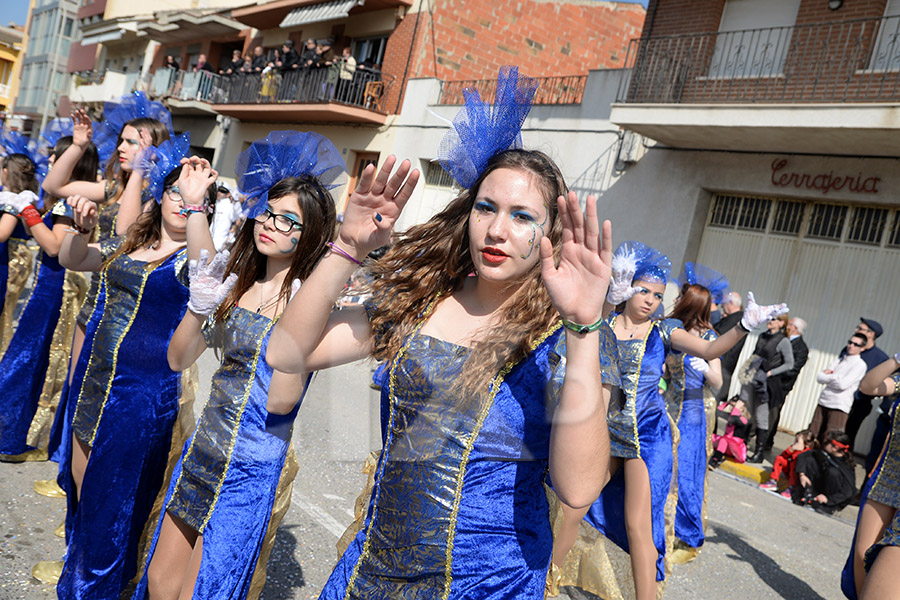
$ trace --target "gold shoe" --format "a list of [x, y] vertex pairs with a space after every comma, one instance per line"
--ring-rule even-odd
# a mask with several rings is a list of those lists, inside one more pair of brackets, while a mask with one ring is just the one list
[[63, 561], [40, 561], [32, 568], [32, 576], [42, 583], [50, 585], [56, 585], [60, 578], [63, 567]]
[[65, 521], [63, 521], [54, 531], [54, 535], [60, 538], [65, 538]]
[[671, 554], [671, 562], [674, 564], [685, 564], [695, 559], [699, 555], [700, 549], [686, 546], [674, 548]]
[[65, 498], [67, 493], [59, 486], [55, 480], [38, 480], [33, 483], [33, 488], [36, 493], [40, 495], [52, 498]]
[[560, 584], [562, 576], [561, 568], [555, 564], [551, 562], [548, 572], [545, 585], [545, 598], [558, 597], [560, 593]]
[[0, 462], [20, 463], [25, 462], [42, 462], [48, 460], [48, 453], [46, 449], [36, 448], [16, 455], [0, 454]]

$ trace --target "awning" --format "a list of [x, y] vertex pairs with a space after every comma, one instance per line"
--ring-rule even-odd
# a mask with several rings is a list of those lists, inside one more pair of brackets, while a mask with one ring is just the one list
[[81, 45], [88, 45], [102, 43], [121, 39], [125, 34], [125, 29], [118, 29], [113, 31], [103, 33], [99, 33], [95, 35], [82, 37]]
[[335, 0], [330, 2], [300, 7], [293, 9], [284, 19], [279, 26], [282, 28], [289, 28], [314, 23], [349, 17], [349, 12], [353, 7], [363, 5], [364, 0]]

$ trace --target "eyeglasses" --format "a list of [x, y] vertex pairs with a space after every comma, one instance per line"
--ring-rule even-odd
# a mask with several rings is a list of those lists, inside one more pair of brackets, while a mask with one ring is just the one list
[[169, 196], [170, 200], [174, 202], [183, 202], [183, 197], [180, 192], [179, 188], [176, 186], [172, 186], [165, 189], [165, 193]]
[[255, 217], [255, 221], [261, 224], [265, 224], [269, 219], [273, 219], [276, 230], [283, 233], [288, 233], [295, 229], [302, 232], [303, 224], [298, 222], [290, 215], [274, 213], [268, 206], [261, 214]]
[[852, 340], [848, 340], [848, 345], [861, 348], [865, 346], [865, 344], [856, 342]]

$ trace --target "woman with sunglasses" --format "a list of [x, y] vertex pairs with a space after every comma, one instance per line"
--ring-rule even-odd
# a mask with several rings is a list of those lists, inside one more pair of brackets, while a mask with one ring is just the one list
[[847, 344], [845, 353], [837, 359], [821, 372], [816, 375], [817, 382], [826, 386], [821, 393], [811, 422], [808, 428], [821, 443], [827, 431], [844, 430], [855, 393], [868, 368], [865, 362], [860, 355], [867, 342], [866, 337], [860, 333], [854, 333]]
[[[344, 178], [344, 162], [335, 146], [317, 133], [271, 132], [266, 139], [256, 141], [239, 156], [236, 171], [241, 191], [248, 197], [248, 217], [238, 233], [232, 252], [216, 253], [207, 220], [193, 213], [188, 217], [188, 253], [192, 258], [189, 308], [168, 345], [168, 362], [173, 371], [190, 367], [209, 346], [217, 350], [222, 362], [212, 379], [210, 397], [172, 475], [161, 518], [151, 545], [147, 568], [133, 599], [221, 598], [242, 599], [258, 597], [266, 578], [266, 563], [273, 544], [275, 531], [290, 503], [290, 490], [298, 468], [290, 446], [291, 430], [308, 377], [273, 372], [264, 359], [270, 332], [290, 298], [326, 251], [336, 224], [335, 204], [330, 192]], [[184, 178], [178, 182], [187, 206], [202, 202], [203, 184]], [[279, 399], [288, 409], [282, 414], [270, 414], [266, 409], [268, 395]]]
[[[207, 206], [185, 206], [177, 184], [182, 171], [179, 161], [189, 148], [189, 140], [165, 141], [152, 155], [152, 165], [141, 170], [147, 174], [155, 200], [123, 238], [113, 238], [99, 244], [88, 241], [98, 221], [98, 206], [85, 198], [71, 198], [75, 227], [65, 239], [60, 252], [60, 263], [73, 270], [101, 272], [96, 307], [88, 323], [86, 341], [91, 353], [80, 357], [73, 380], [81, 383], [73, 391], [72, 437], [65, 442], [77, 446], [86, 459], [84, 464], [72, 461], [72, 470], [83, 468], [80, 487], [67, 481], [69, 511], [67, 527], [68, 550], [57, 590], [60, 598], [96, 599], [117, 598], [137, 570], [138, 544], [163, 482], [171, 447], [182, 442], [180, 417], [194, 421], [190, 406], [181, 411], [182, 374], [170, 368], [166, 360], [167, 344], [186, 309], [188, 298], [188, 262], [186, 252], [186, 211], [210, 212]], [[215, 203], [215, 173], [206, 164], [195, 176], [207, 184], [207, 205]]]

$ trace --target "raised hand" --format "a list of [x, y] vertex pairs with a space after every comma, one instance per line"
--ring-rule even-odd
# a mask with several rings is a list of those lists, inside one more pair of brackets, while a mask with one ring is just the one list
[[634, 296], [641, 288], [632, 286], [637, 266], [636, 259], [633, 251], [630, 250], [625, 253], [613, 256], [611, 261], [612, 275], [606, 301], [612, 305], [618, 305]]
[[67, 204], [73, 208], [73, 220], [77, 226], [87, 231], [93, 230], [97, 225], [99, 217], [98, 211], [96, 203], [81, 196], [75, 196], [67, 197]]
[[73, 144], [83, 148], [92, 140], [93, 128], [91, 120], [87, 113], [82, 109], [78, 109], [72, 113], [73, 125]]
[[369, 252], [389, 243], [392, 230], [395, 223], [418, 182], [420, 172], [416, 169], [411, 170], [410, 160], [404, 160], [392, 175], [397, 157], [390, 155], [376, 175], [374, 165], [367, 166], [362, 175], [356, 188], [349, 198], [338, 241], [339, 245], [358, 258], [365, 257]]
[[152, 137], [150, 133], [147, 129], [141, 128], [139, 131], [140, 143], [141, 149], [146, 148], [154, 145], [152, 142]]
[[602, 237], [597, 215], [596, 199], [592, 195], [587, 198], [587, 209], [585, 215], [581, 211], [577, 195], [570, 191], [567, 198], [560, 196], [557, 201], [559, 213], [563, 228], [559, 265], [555, 264], [552, 244], [548, 238], [542, 238], [540, 243], [542, 279], [554, 306], [564, 319], [583, 325], [591, 325], [602, 318], [603, 304], [611, 274], [610, 253], [612, 235], [610, 221], [604, 221], [602, 228]]
[[749, 291], [747, 297], [746, 305], [741, 322], [742, 326], [748, 331], [773, 318], [789, 312], [788, 306], [783, 303], [772, 305], [758, 305], [755, 300], [753, 292]]
[[207, 200], [207, 192], [210, 185], [215, 184], [218, 178], [218, 173], [213, 169], [208, 160], [193, 156], [189, 158], [182, 159], [183, 166], [177, 184], [185, 205], [205, 205]]
[[188, 266], [189, 288], [190, 296], [187, 307], [191, 311], [200, 316], [207, 316], [216, 310], [234, 286], [237, 280], [237, 273], [232, 273], [222, 281], [230, 256], [228, 250], [217, 253], [210, 262], [208, 249], [202, 249], [199, 256], [199, 260], [190, 260]]

